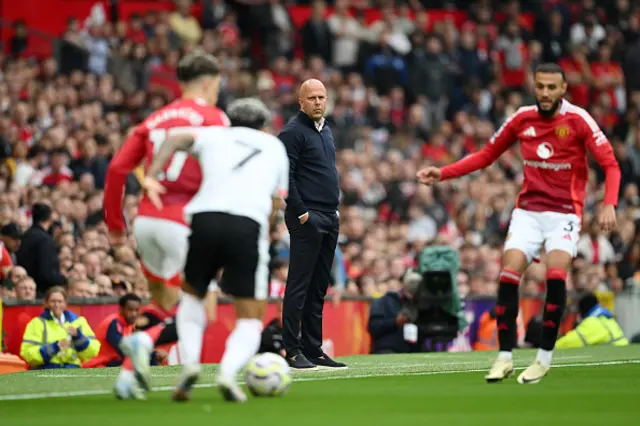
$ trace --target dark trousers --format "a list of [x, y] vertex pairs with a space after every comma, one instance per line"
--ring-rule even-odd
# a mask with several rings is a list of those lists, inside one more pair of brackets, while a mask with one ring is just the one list
[[322, 316], [324, 300], [331, 277], [331, 272], [339, 230], [339, 219], [337, 214], [314, 211], [309, 211], [309, 219], [302, 226], [298, 218], [288, 212], [284, 217], [290, 234], [290, 250], [289, 269], [283, 304], [283, 343], [289, 357], [301, 352], [310, 357], [322, 356]]

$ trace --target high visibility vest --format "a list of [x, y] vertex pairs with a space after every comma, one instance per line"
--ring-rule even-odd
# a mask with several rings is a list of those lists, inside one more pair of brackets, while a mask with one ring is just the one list
[[[475, 351], [486, 351], [499, 349], [497, 324], [497, 320], [491, 317], [490, 312], [486, 310], [480, 318], [477, 335], [477, 339], [473, 346]], [[525, 329], [521, 315], [516, 318], [518, 340], [525, 335]]]
[[117, 350], [107, 341], [107, 333], [113, 321], [117, 321], [118, 328], [123, 337], [132, 334], [135, 326], [127, 324], [118, 312], [107, 317], [101, 322], [96, 330], [96, 339], [101, 343], [99, 355], [83, 364], [83, 368], [101, 368], [111, 366], [111, 364], [116, 363], [119, 365], [123, 360]]
[[556, 348], [573, 348], [598, 345], [627, 346], [629, 343], [625, 336], [620, 326], [615, 319], [604, 316], [592, 316], [584, 319], [575, 329], [570, 331], [556, 342]]

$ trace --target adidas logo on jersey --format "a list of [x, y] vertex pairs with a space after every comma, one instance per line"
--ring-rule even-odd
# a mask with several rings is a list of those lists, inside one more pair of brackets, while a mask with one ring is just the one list
[[534, 127], [530, 126], [532, 127], [527, 128], [522, 134], [523, 136], [536, 137], [536, 133]]

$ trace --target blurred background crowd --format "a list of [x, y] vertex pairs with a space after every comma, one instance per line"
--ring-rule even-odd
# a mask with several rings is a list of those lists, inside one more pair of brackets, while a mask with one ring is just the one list
[[[640, 2], [633, 0], [596, 0], [461, 1], [439, 0], [311, 2], [305, 5], [310, 11], [293, 16], [290, 4], [282, 0], [199, 0], [176, 0], [171, 12], [152, 12], [120, 18], [117, 0], [112, 0], [107, 14], [93, 13], [87, 21], [69, 17], [65, 34], [59, 34], [51, 56], [34, 55], [29, 21], [15, 21], [0, 54], [0, 222], [2, 299], [32, 300], [53, 285], [68, 284], [70, 297], [120, 296], [130, 291], [145, 299], [149, 294], [135, 254], [135, 242], [114, 252], [109, 246], [102, 214], [102, 191], [109, 162], [135, 124], [181, 94], [174, 72], [180, 55], [197, 47], [218, 56], [224, 69], [220, 107], [239, 97], [258, 96], [274, 110], [274, 133], [296, 112], [298, 83], [310, 77], [320, 78], [330, 90], [327, 116], [336, 140], [342, 192], [341, 231], [333, 287], [337, 293], [378, 297], [401, 286], [400, 277], [425, 245], [440, 241], [460, 249], [462, 271], [457, 279], [461, 295], [495, 296], [501, 252], [511, 211], [522, 180], [522, 165], [517, 147], [505, 154], [495, 165], [470, 177], [429, 188], [415, 184], [415, 171], [426, 164], [447, 164], [482, 147], [497, 127], [521, 105], [534, 103], [531, 69], [542, 61], [560, 62], [570, 84], [568, 99], [588, 109], [612, 142], [623, 172], [618, 229], [608, 235], [600, 233], [592, 221], [603, 194], [603, 174], [595, 165], [591, 172], [579, 254], [569, 283], [572, 289], [620, 291], [640, 284], [639, 185], [640, 171]], [[280, 295], [286, 278], [288, 247], [287, 229], [282, 223], [272, 234], [274, 260], [272, 264], [272, 296]], [[142, 169], [129, 177], [123, 209], [130, 223], [135, 220]], [[543, 290], [545, 267], [534, 264], [526, 273], [523, 291], [533, 293]]]

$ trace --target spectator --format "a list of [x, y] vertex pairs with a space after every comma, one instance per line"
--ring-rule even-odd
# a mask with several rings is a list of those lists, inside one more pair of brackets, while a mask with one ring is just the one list
[[31, 278], [27, 277], [20, 280], [15, 284], [15, 297], [17, 301], [32, 301], [36, 300], [36, 282]]
[[19, 20], [13, 23], [13, 33], [10, 39], [10, 53], [13, 58], [21, 57], [22, 55], [26, 53], [28, 46], [28, 34], [26, 24], [24, 20]]
[[330, 28], [325, 18], [325, 14], [326, 8], [325, 3], [321, 0], [315, 0], [312, 4], [312, 16], [306, 23], [302, 29], [301, 38], [302, 36], [302, 49], [308, 57], [318, 56], [326, 63], [331, 63], [332, 57], [333, 39]]
[[94, 282], [97, 288], [97, 297], [112, 297], [114, 293], [113, 290], [113, 285], [110, 278], [106, 275], [100, 275], [96, 277]]
[[214, 29], [221, 23], [223, 19], [226, 15], [228, 11], [228, 7], [223, 0], [204, 0], [202, 3], [202, 15], [201, 19], [203, 30], [210, 30]]
[[60, 266], [52, 237], [48, 232], [53, 222], [53, 214], [52, 209], [49, 205], [41, 203], [34, 203], [31, 214], [33, 223], [32, 227], [24, 234], [21, 245], [16, 255], [19, 265], [25, 268], [29, 276], [33, 278], [37, 285], [37, 290], [39, 295], [43, 295], [52, 287], [65, 284], [66, 280], [60, 271]]
[[263, 32], [265, 35], [265, 48], [269, 62], [279, 56], [291, 57], [293, 53], [295, 29], [288, 11], [285, 5], [283, 5], [281, 0], [270, 0], [266, 6], [267, 10], [265, 14], [260, 14], [261, 18], [259, 20], [264, 26]]
[[29, 278], [25, 269], [19, 266], [15, 266], [9, 271], [8, 275], [9, 281], [11, 285], [15, 288], [19, 282], [27, 278]]
[[590, 52], [594, 52], [597, 48], [599, 43], [606, 38], [606, 32], [603, 26], [598, 21], [597, 15], [593, 13], [588, 13], [582, 20], [577, 22], [572, 26], [570, 36], [571, 43], [574, 45], [586, 45]]
[[55, 286], [48, 289], [45, 299], [45, 308], [42, 314], [34, 318], [27, 324], [20, 351], [20, 355], [29, 365], [33, 369], [77, 368], [97, 355], [100, 349], [100, 345], [86, 319], [66, 309], [67, 305], [67, 292], [61, 287]]
[[339, 69], [345, 74], [352, 71], [357, 63], [358, 58], [358, 54], [362, 33], [362, 29], [357, 21], [349, 15], [349, 4], [348, 0], [337, 0], [335, 6], [335, 12], [328, 20], [328, 25], [334, 40], [332, 65]]
[[86, 278], [78, 277], [71, 280], [69, 284], [69, 290], [68, 294], [70, 298], [77, 299], [82, 299], [94, 297], [97, 295], [97, 289], [94, 288]]
[[54, 187], [60, 183], [73, 181], [73, 172], [67, 167], [68, 159], [68, 153], [66, 148], [61, 147], [55, 149], [50, 153], [51, 157], [50, 167], [44, 169], [42, 172], [40, 181], [34, 183]]
[[176, 10], [170, 14], [169, 22], [171, 29], [179, 38], [183, 45], [194, 47], [198, 43], [202, 36], [202, 30], [197, 19], [190, 15], [190, 11], [192, 3], [192, 0], [175, 0]]
[[615, 253], [611, 244], [605, 235], [602, 234], [596, 220], [592, 220], [586, 228], [587, 233], [583, 233], [577, 245], [579, 254], [580, 252], [589, 264], [598, 265], [603, 265], [615, 261]]
[[278, 259], [271, 263], [272, 264], [270, 268], [272, 272], [272, 276], [269, 285], [269, 298], [283, 298], [287, 279], [288, 271], [289, 266], [287, 261]]
[[416, 51], [412, 52], [413, 58], [409, 74], [409, 87], [412, 87], [419, 103], [424, 107], [424, 116], [423, 121], [426, 129], [429, 131], [438, 126], [445, 118], [446, 109], [448, 104], [447, 94], [450, 87], [450, 82], [446, 64], [442, 52], [442, 46], [440, 41], [437, 37], [433, 36], [426, 41], [426, 49], [422, 50], [420, 46]]
[[[23, 234], [19, 226], [15, 223], [9, 223], [0, 228], [0, 240], [4, 246], [3, 251], [3, 255], [7, 254], [11, 257], [12, 264], [16, 264], [16, 253], [20, 246], [21, 241]], [[2, 260], [0, 257], [0, 261]]]
[[409, 318], [403, 309], [404, 303], [412, 298], [416, 291], [419, 284], [422, 280], [422, 276], [414, 272], [408, 272], [404, 283], [399, 291], [391, 290], [382, 297], [372, 302], [370, 310], [370, 315], [368, 325], [368, 330], [372, 338], [371, 347], [371, 354], [378, 354], [406, 353], [417, 351], [416, 341], [411, 342], [407, 337], [404, 330], [406, 325], [412, 325]]
[[620, 326], [610, 311], [600, 305], [596, 296], [591, 293], [583, 295], [579, 302], [579, 313], [581, 321], [576, 328], [570, 331], [556, 342], [556, 348], [573, 348], [597, 345], [628, 346], [630, 342], [625, 338], [624, 334]]
[[21, 234], [16, 224], [10, 223], [0, 229], [0, 278], [4, 277], [15, 263], [15, 252], [19, 246], [20, 242]]
[[83, 368], [97, 368], [121, 366], [125, 356], [119, 346], [122, 338], [133, 333], [136, 322], [140, 315], [141, 299], [137, 296], [133, 294], [126, 294], [119, 299], [119, 311], [105, 318], [96, 329], [96, 338], [100, 343], [100, 352], [96, 357], [83, 364]]

